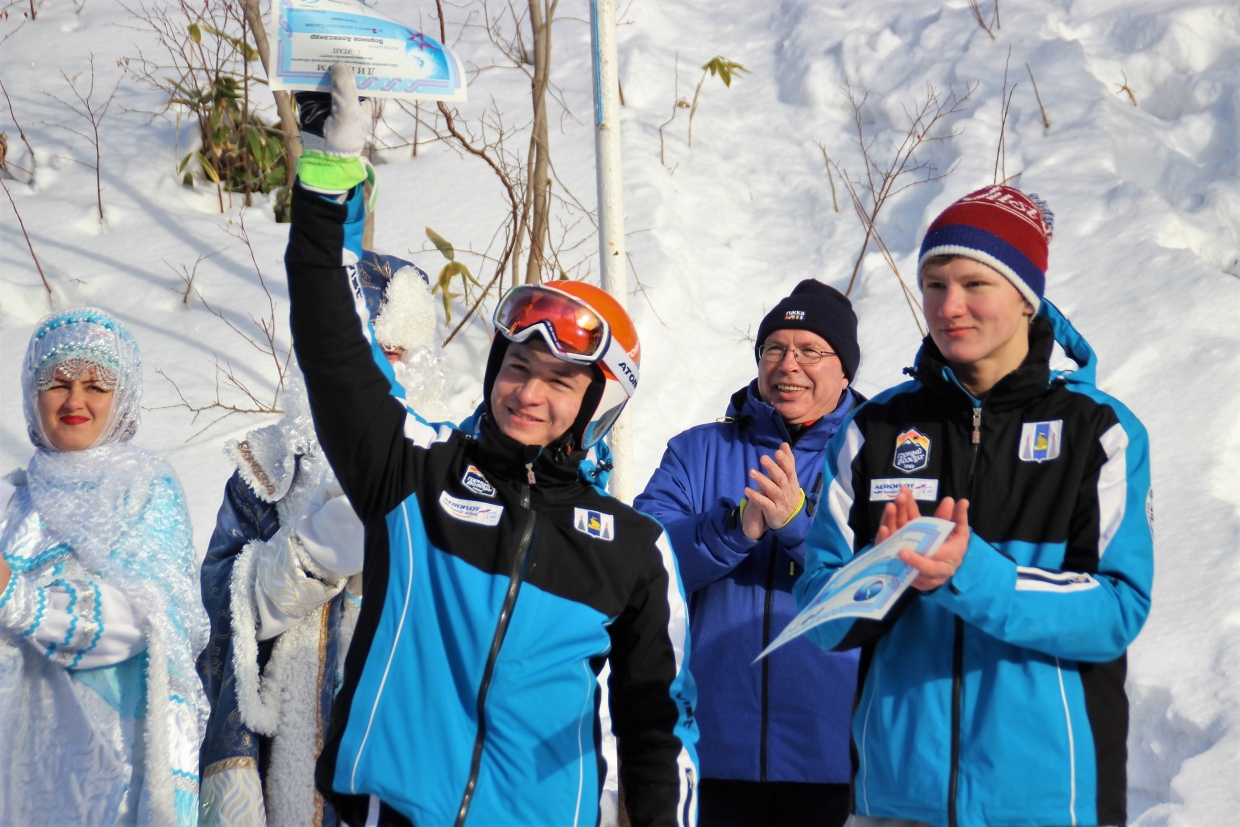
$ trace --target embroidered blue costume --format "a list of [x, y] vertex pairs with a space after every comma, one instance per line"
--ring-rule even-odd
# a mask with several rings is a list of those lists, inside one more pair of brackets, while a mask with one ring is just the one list
[[[192, 537], [184, 497], [175, 473], [165, 461], [129, 444], [138, 426], [142, 385], [138, 348], [127, 329], [102, 311], [81, 307], [45, 318], [32, 338], [21, 373], [28, 433], [37, 450], [25, 472], [14, 472], [0, 488], [0, 548], [11, 574], [0, 596], [0, 739], [6, 757], [0, 763], [0, 824], [196, 825], [199, 785], [197, 756], [208, 709], [193, 663], [206, 640], [207, 624], [193, 577]], [[37, 414], [37, 397], [55, 382], [82, 378], [93, 370], [96, 385], [113, 392], [111, 406], [95, 444], [81, 451], [55, 449]]]

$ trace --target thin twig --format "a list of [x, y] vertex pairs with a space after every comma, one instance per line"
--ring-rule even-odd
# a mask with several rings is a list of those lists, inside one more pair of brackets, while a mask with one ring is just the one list
[[685, 99], [679, 97], [678, 90], [678, 50], [675, 54], [674, 69], [674, 103], [671, 117], [659, 126], [660, 152], [660, 160], [662, 165], [666, 166], [665, 155], [664, 132], [664, 128], [673, 122], [679, 110], [683, 108], [688, 108], [689, 105]]
[[183, 304], [188, 306], [188, 297], [191, 291], [197, 293], [194, 287], [194, 283], [199, 265], [205, 260], [210, 258], [218, 254], [223, 251], [218, 250], [206, 255], [199, 255], [193, 266], [192, 270], [183, 264], [179, 265], [179, 269], [163, 258], [164, 263], [178, 275], [185, 283], [185, 289], [181, 291]]
[[[979, 7], [978, 0], [968, 0], [968, 4], [971, 12], [979, 26], [989, 35], [992, 40], [996, 39], [990, 26], [985, 22]], [[996, 14], [997, 12], [997, 0], [996, 1]]]
[[185, 408], [193, 414], [191, 424], [196, 423], [200, 415], [209, 411], [220, 410], [224, 413], [185, 439], [186, 444], [234, 414], [278, 415], [284, 413], [283, 409], [258, 402], [252, 407], [244, 407], [222, 402], [219, 396], [220, 391], [218, 377], [222, 373], [229, 382], [248, 394], [249, 392], [236, 376], [230, 363], [226, 362], [227, 368], [221, 368], [217, 356], [215, 360], [216, 374], [216, 396], [214, 401], [206, 405], [196, 406], [188, 401], [176, 382], [159, 367], [154, 371], [172, 385], [180, 400], [178, 404], [152, 407], [147, 410], [161, 410]]
[[832, 195], [834, 212], [838, 213], [839, 211], [836, 189], [832, 172], [832, 165], [825, 146], [822, 142], [815, 141], [822, 153], [827, 171]]
[[1128, 96], [1133, 106], [1137, 107], [1138, 103], [1132, 90], [1128, 85], [1128, 80], [1126, 76], [1126, 72], [1123, 72], [1123, 76], [1124, 82], [1121, 84], [1113, 84], [1120, 88], [1115, 94], [1117, 95], [1124, 91]]
[[13, 105], [5, 87], [4, 86], [2, 80], [0, 80], [0, 92], [3, 92], [5, 98], [13, 121], [18, 130], [19, 135], [31, 156], [32, 166], [34, 166], [35, 157], [33, 149], [28, 140], [26, 135], [17, 118]]
[[225, 231], [245, 244], [256, 272], [260, 284], [267, 298], [269, 313], [268, 318], [259, 321], [251, 314], [250, 318], [263, 332], [267, 342], [266, 348], [261, 347], [252, 341], [259, 350], [269, 354], [274, 361], [277, 375], [277, 395], [283, 388], [288, 359], [287, 354], [283, 365], [280, 361], [275, 343], [277, 325], [276, 318], [276, 302], [265, 282], [256, 254], [245, 226], [245, 210], [241, 209], [238, 218], [239, 229], [235, 232], [225, 229]]
[[1049, 120], [1039, 94], [1033, 74], [1028, 62], [1026, 62], [1026, 65], [1040, 110], [1045, 129], [1049, 130], [1050, 126]]
[[51, 287], [36, 255], [28, 233], [16, 204], [3, 178], [0, 178], [0, 184], [4, 189], [19, 223], [20, 228], [26, 241], [30, 253], [50, 298], [54, 295]]
[[[668, 326], [661, 317], [654, 305], [649, 295], [647, 286], [641, 280], [633, 263], [631, 251], [626, 250], [626, 258], [634, 278], [635, 288], [630, 292], [630, 296], [640, 293], [647, 303], [655, 317], [663, 327], [668, 328]], [[626, 236], [630, 234], [626, 232]]]
[[903, 278], [890, 251], [870, 216], [865, 209], [860, 197], [853, 182], [846, 177], [842, 176], [856, 212], [863, 224], [867, 229], [867, 238], [873, 238], [888, 266], [896, 276], [901, 286], [904, 297], [914, 318], [915, 324], [923, 337], [928, 333], [922, 322], [924, 314], [921, 306]]
[[[906, 109], [909, 125], [900, 143], [895, 146], [891, 161], [884, 167], [880, 166], [871, 153], [876, 136], [866, 140], [862, 111], [867, 95], [858, 102], [850, 86], [844, 89], [854, 111], [855, 141], [860, 148], [865, 169], [865, 181], [853, 181], [839, 165], [835, 165], [846, 185], [852, 190], [859, 186], [869, 194], [871, 205], [862, 222], [866, 232], [845, 293], [849, 295], [855, 283], [879, 214], [888, 199], [910, 187], [942, 179], [954, 170], [955, 164], [942, 173], [932, 163], [918, 160], [915, 153], [925, 144], [955, 137], [955, 132], [935, 137], [930, 135], [940, 121], [961, 111], [965, 103], [976, 89], [977, 85], [968, 86], [964, 95], [959, 95], [951, 86], [945, 99], [933, 85], [928, 83], [925, 103], [915, 104], [912, 111]], [[911, 182], [900, 184], [901, 180], [910, 175], [915, 175]]]
[[81, 105], [81, 109], [50, 93], [44, 93], [89, 123], [91, 134], [89, 134], [58, 124], [48, 124], [63, 129], [84, 138], [94, 148], [95, 162], [93, 166], [84, 162], [78, 162], [94, 170], [96, 181], [97, 206], [100, 224], [103, 228], [105, 217], [102, 202], [101, 161], [101, 144], [100, 131], [101, 125], [115, 97], [124, 76], [120, 76], [106, 100], [100, 105], [95, 104], [92, 99], [94, 93], [96, 77], [93, 52], [89, 58], [90, 71], [90, 84], [84, 96], [76, 85], [76, 76], [72, 80], [61, 68], [61, 75]]
[[[1009, 114], [1011, 98], [1017, 85], [1013, 86], [1010, 92], [1007, 87], [1011, 52], [1010, 45], [1004, 72], [1003, 90], [1001, 94], [1001, 111], [1000, 134], [997, 146], [993, 182], [998, 185], [1002, 180], [1005, 184], [1007, 179], [1006, 170], [1006, 142], [1005, 137], [1006, 123]], [[999, 177], [1002, 170], [1002, 178]]]

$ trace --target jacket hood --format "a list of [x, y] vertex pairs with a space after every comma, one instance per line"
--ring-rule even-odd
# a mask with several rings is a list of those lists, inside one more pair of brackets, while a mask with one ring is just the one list
[[[761, 399], [756, 378], [750, 384], [734, 393], [730, 398], [726, 414], [719, 422], [734, 422], [741, 428], [754, 427], [758, 443], [776, 450], [781, 442], [792, 442], [786, 423], [773, 406]], [[839, 424], [863, 398], [849, 386], [844, 392], [835, 410], [817, 420], [802, 432], [796, 442], [798, 449], [809, 451], [822, 450], [830, 440]]]
[[1078, 366], [1076, 370], [1051, 370], [1051, 379], [1062, 378], [1066, 383], [1096, 386], [1096, 356], [1090, 345], [1065, 316], [1048, 300], [1043, 298], [1037, 315], [1050, 323], [1055, 340]]

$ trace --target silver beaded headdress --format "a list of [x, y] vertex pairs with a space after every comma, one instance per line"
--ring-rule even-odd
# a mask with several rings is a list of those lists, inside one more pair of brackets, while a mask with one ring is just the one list
[[23, 367], [22, 377], [28, 433], [36, 446], [47, 449], [52, 447], [44, 435], [37, 411], [37, 395], [54, 384], [58, 373], [69, 379], [79, 379], [94, 368], [100, 386], [116, 392], [108, 419], [95, 445], [131, 439], [139, 425], [142, 384], [139, 350], [133, 337], [123, 325], [103, 311], [92, 307], [78, 307], [56, 313], [41, 321], [30, 341]]

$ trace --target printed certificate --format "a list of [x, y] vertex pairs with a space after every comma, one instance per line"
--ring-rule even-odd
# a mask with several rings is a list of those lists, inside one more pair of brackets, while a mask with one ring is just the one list
[[301, 91], [326, 91], [330, 88], [329, 65], [338, 62], [354, 68], [359, 93], [367, 97], [396, 97], [410, 99], [461, 101], [466, 99], [465, 77], [462, 62], [443, 44], [382, 14], [356, 0], [272, 0], [271, 52], [273, 57], [269, 81], [272, 90]]
[[910, 522], [882, 543], [855, 558], [836, 572], [809, 605], [799, 613], [770, 645], [755, 660], [760, 659], [814, 627], [838, 618], [851, 617], [880, 621], [917, 576], [917, 571], [897, 558], [902, 550], [908, 549], [927, 557], [933, 557], [955, 526], [952, 521], [929, 517], [921, 517]]

